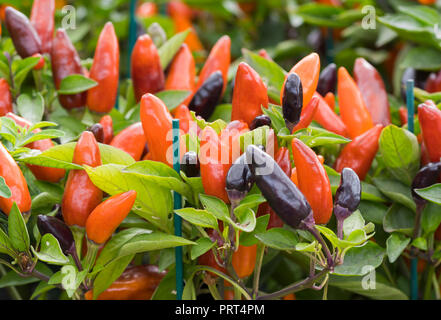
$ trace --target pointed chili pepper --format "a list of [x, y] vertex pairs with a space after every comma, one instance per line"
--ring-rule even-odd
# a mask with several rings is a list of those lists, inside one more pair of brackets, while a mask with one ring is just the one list
[[173, 115], [175, 119], [179, 119], [180, 120], [179, 124], [180, 128], [184, 133], [188, 133], [190, 129], [192, 123], [194, 123], [193, 116], [192, 118], [189, 108], [184, 104], [180, 104], [177, 108], [173, 110]]
[[35, 29], [41, 41], [41, 53], [46, 53], [50, 54], [52, 45], [54, 30], [55, 0], [34, 0], [33, 2], [30, 20], [31, 23]]
[[104, 136], [103, 141], [104, 144], [108, 144], [112, 141], [113, 137], [113, 121], [110, 115], [106, 115], [101, 118], [99, 123], [100, 123], [103, 128], [103, 132]]
[[337, 172], [341, 172], [346, 167], [353, 169], [362, 181], [364, 179], [370, 168], [378, 149], [378, 142], [383, 127], [380, 125], [375, 125], [375, 126], [353, 140], [345, 146], [336, 161], [334, 166]]
[[314, 96], [313, 97], [305, 108], [303, 108], [300, 118], [299, 122], [295, 125], [291, 132], [293, 133], [301, 129], [307, 128], [309, 126], [313, 119], [318, 108], [320, 102], [318, 97]]
[[266, 59], [267, 60], [273, 61], [272, 60], [272, 59], [270, 55], [269, 55], [265, 49], [260, 49], [258, 53], [258, 55]]
[[149, 148], [149, 153], [152, 160], [162, 162], [171, 166], [173, 163], [172, 158], [167, 159], [167, 152], [170, 148], [170, 156], [172, 155], [171, 144], [172, 146], [171, 135], [168, 140], [166, 135], [171, 133], [172, 127], [172, 118], [167, 108], [161, 100], [152, 94], [145, 94], [141, 100], [140, 115], [145, 137]]
[[182, 171], [186, 174], [187, 177], [196, 177], [200, 176], [200, 165], [198, 157], [195, 151], [187, 151], [183, 156], [181, 160], [180, 169]]
[[300, 78], [294, 71], [288, 75], [284, 85], [284, 89], [282, 101], [282, 107], [283, 115], [286, 125], [291, 132], [294, 126], [296, 126], [299, 121], [303, 106], [303, 95], [302, 84]]
[[11, 192], [11, 197], [7, 198], [0, 197], [0, 209], [8, 216], [15, 201], [20, 211], [24, 216], [31, 208], [31, 197], [29, 192], [27, 183], [22, 172], [17, 164], [2, 143], [0, 141], [0, 175], [5, 181]]
[[384, 126], [390, 125], [391, 121], [388, 98], [384, 83], [380, 75], [376, 69], [363, 58], [357, 58], [354, 65], [354, 77], [357, 85], [363, 98], [363, 100], [372, 118], [374, 124], [381, 124]]
[[0, 116], [4, 116], [5, 115], [9, 112], [13, 112], [12, 100], [12, 96], [10, 90], [9, 84], [8, 83], [5, 79], [1, 78], [0, 81]]
[[136, 12], [136, 16], [140, 18], [147, 18], [155, 15], [158, 13], [158, 9], [156, 3], [152, 2], [143, 2], [137, 7]]
[[[222, 155], [222, 161], [228, 162], [229, 166], [240, 156], [242, 152], [240, 148], [239, 137], [245, 132], [249, 131], [248, 125], [244, 121], [234, 120], [229, 123], [220, 133], [220, 141], [222, 145], [222, 148], [226, 150]], [[228, 157], [225, 156], [227, 153]]]
[[190, 31], [185, 40], [185, 45], [186, 43], [189, 47], [191, 51], [201, 51], [205, 50], [190, 19], [180, 15], [171, 16], [174, 23], [176, 33], [177, 32], [182, 32], [188, 29], [190, 29]]
[[253, 120], [249, 126], [250, 130], [253, 130], [259, 127], [266, 126], [271, 126], [271, 119], [269, 116], [265, 115], [260, 115], [253, 119]]
[[418, 106], [418, 117], [422, 133], [424, 143], [430, 157], [430, 162], [436, 162], [440, 161], [441, 157], [441, 111], [429, 101], [426, 102]]
[[[302, 85], [303, 93], [303, 101], [302, 105], [307, 105], [311, 99], [313, 95], [316, 90], [318, 82], [320, 70], [320, 59], [317, 53], [312, 53], [301, 60], [292, 68], [288, 74], [296, 73], [299, 77], [301, 81]], [[285, 83], [283, 84], [281, 92], [280, 101], [283, 101], [283, 96], [285, 91], [284, 87], [288, 77], [288, 75], [285, 79]]]
[[437, 74], [432, 72], [429, 76], [426, 81], [424, 90], [430, 93], [437, 92]]
[[39, 231], [42, 236], [48, 233], [53, 235], [57, 239], [64, 254], [69, 254], [75, 252], [75, 245], [73, 236], [71, 231], [67, 225], [61, 220], [55, 217], [44, 215], [38, 215], [37, 220], [37, 224]]
[[155, 46], [149, 35], [145, 34], [138, 38], [133, 49], [131, 57], [131, 72], [136, 100], [139, 101], [145, 93], [155, 93], [163, 89], [165, 83], [163, 71], [161, 67], [159, 55]]
[[[290, 176], [291, 180], [295, 183], [298, 188], [299, 186], [297, 174], [297, 168], [295, 167], [293, 168], [292, 168]], [[321, 155], [317, 155], [317, 156], [319, 160], [322, 165], [324, 164], [324, 157]]]
[[114, 195], [100, 204], [92, 211], [87, 219], [86, 226], [86, 232], [88, 240], [92, 241], [97, 244], [104, 244], [112, 235], [115, 230], [126, 217], [131, 210], [135, 202], [137, 195], [137, 191], [131, 190], [126, 192]]
[[337, 68], [335, 64], [336, 63], [330, 63], [324, 68], [320, 74], [316, 91], [321, 95], [324, 96], [330, 92], [335, 93], [337, 81]]
[[228, 71], [230, 64], [230, 55], [231, 41], [229, 37], [225, 35], [220, 38], [213, 47], [199, 75], [199, 78], [195, 89], [199, 89], [210, 76], [215, 72], [219, 70], [222, 73], [223, 83], [222, 95], [225, 90], [227, 84], [228, 78]]
[[400, 107], [399, 110], [399, 115], [401, 123], [403, 126], [408, 123], [408, 117], [407, 108], [405, 107]]
[[262, 114], [262, 106], [268, 109], [268, 96], [266, 87], [257, 72], [244, 62], [241, 62], [238, 67], [235, 79], [235, 81], [232, 102], [232, 107], [231, 120], [241, 120], [250, 125], [256, 117]]
[[114, 106], [116, 101], [118, 92], [119, 68], [119, 48], [118, 41], [112, 22], [107, 22], [102, 30], [98, 39], [93, 62], [90, 72], [89, 77], [98, 83], [96, 86], [88, 90], [87, 95], [87, 104], [90, 110], [97, 112], [104, 113], [110, 112]]
[[186, 4], [185, 3], [180, 1], [172, 0], [167, 3], [167, 10], [168, 14], [172, 17], [175, 17], [180, 16], [190, 20], [193, 18], [193, 12], [191, 8]]
[[147, 141], [146, 137], [144, 133], [143, 126], [141, 122], [137, 122], [124, 129], [113, 138], [110, 145], [126, 152], [136, 161], [140, 160], [144, 150]]
[[246, 162], [245, 153], [238, 157], [229, 169], [226, 178], [226, 189], [229, 199], [233, 206], [237, 206], [243, 198], [247, 195], [251, 188], [254, 182], [253, 177]]
[[[81, 65], [80, 58], [76, 50], [64, 29], [58, 29], [55, 36], [52, 46], [51, 56], [52, 70], [55, 86], [57, 90], [60, 88], [61, 81], [66, 77], [73, 74], [83, 74], [83, 70]], [[64, 108], [69, 109], [85, 106], [87, 94], [86, 92], [69, 95], [59, 95], [59, 102]]]
[[208, 119], [213, 112], [215, 107], [221, 98], [223, 85], [223, 77], [220, 71], [216, 71], [209, 76], [203, 84], [199, 88], [195, 93], [189, 105], [189, 110], [195, 111], [196, 115], [200, 116], [205, 119]]
[[332, 198], [332, 192], [329, 178], [323, 166], [314, 151], [298, 139], [292, 139], [292, 150], [298, 178], [299, 187], [300, 191], [304, 194], [312, 209], [314, 214], [314, 220], [319, 224], [326, 224], [329, 220], [332, 214], [332, 209], [333, 205]]
[[40, 53], [35, 53], [37, 54], [33, 54], [32, 57], [38, 57], [39, 59], [38, 63], [33, 67], [33, 70], [40, 70], [44, 67], [45, 63], [45, 59], [44, 58]]
[[416, 204], [420, 205], [424, 205], [427, 201], [419, 196], [415, 191], [415, 189], [420, 189], [428, 187], [438, 182], [441, 172], [441, 162], [431, 162], [421, 168], [413, 179], [411, 188], [413, 200], [414, 200]]
[[96, 123], [88, 128], [87, 127], [87, 131], [89, 131], [93, 133], [95, 138], [99, 143], [103, 143], [104, 139], [104, 133], [102, 125], [98, 123]]
[[20, 57], [25, 58], [29, 57], [36, 53], [41, 53], [41, 41], [36, 31], [29, 20], [24, 14], [17, 10], [9, 6], [5, 10], [5, 24], [13, 43], [16, 50]]
[[238, 277], [242, 279], [249, 276], [253, 273], [255, 267], [257, 251], [257, 244], [251, 246], [247, 246], [239, 245], [238, 249], [233, 253], [232, 258], [232, 265]]
[[366, 107], [362, 96], [355, 82], [344, 67], [340, 67], [338, 71], [338, 89], [339, 107], [341, 118], [345, 124], [349, 135], [351, 138], [355, 138], [373, 127], [373, 121], [368, 109]]
[[328, 105], [331, 109], [333, 112], [335, 109], [335, 96], [332, 92], [328, 92], [324, 98], [324, 99]]
[[[85, 227], [87, 218], [90, 214], [101, 201], [103, 195], [102, 191], [93, 184], [85, 170], [70, 170], [64, 191], [62, 202], [62, 212], [65, 223], [69, 226], [74, 226]], [[80, 137], [75, 147], [74, 154], [72, 162], [79, 165], [87, 165], [93, 167], [100, 166], [102, 162], [99, 148], [93, 133], [85, 130]]]
[[348, 134], [346, 126], [340, 117], [335, 113], [331, 109], [325, 101], [322, 96], [315, 92], [314, 97], [318, 97], [319, 101], [317, 109], [313, 117], [313, 120], [320, 124], [323, 128], [327, 130], [348, 138]]

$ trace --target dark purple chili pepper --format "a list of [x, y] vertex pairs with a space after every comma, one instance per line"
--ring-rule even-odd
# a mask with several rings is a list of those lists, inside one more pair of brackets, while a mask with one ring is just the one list
[[208, 119], [213, 112], [222, 94], [223, 84], [223, 78], [222, 73], [218, 70], [210, 75], [204, 82], [200, 88], [196, 92], [189, 104], [189, 110], [195, 111], [196, 115], [200, 116], [205, 119]]
[[271, 119], [269, 116], [265, 115], [259, 115], [254, 119], [250, 125], [250, 130], [253, 130], [259, 127], [265, 126], [271, 126]]
[[245, 153], [238, 157], [235, 161], [230, 168], [227, 174], [226, 181], [226, 190], [230, 201], [233, 205], [237, 205], [245, 197], [252, 187], [254, 182], [253, 176], [246, 162], [246, 155]]
[[320, 74], [320, 75], [316, 92], [317, 91], [320, 95], [324, 96], [329, 92], [335, 93], [336, 86], [337, 80], [337, 68], [335, 63], [331, 63], [324, 68]]
[[429, 163], [425, 166], [420, 169], [414, 178], [411, 186], [412, 196], [416, 204], [421, 206], [426, 204], [426, 200], [420, 197], [413, 189], [419, 189], [428, 187], [438, 182], [439, 177], [441, 173], [441, 162], [437, 162], [435, 163]]
[[200, 176], [200, 166], [197, 154], [193, 151], [187, 151], [183, 156], [181, 160], [180, 169], [185, 173], [187, 177], [196, 177]]
[[55, 217], [44, 215], [38, 215], [37, 220], [37, 225], [40, 232], [42, 236], [48, 233], [52, 234], [58, 241], [63, 252], [63, 253], [68, 254], [72, 252], [70, 251], [75, 251], [75, 246], [74, 239], [72, 233], [70, 229], [64, 222], [59, 219]]
[[285, 84], [282, 102], [282, 107], [283, 115], [286, 124], [291, 133], [294, 126], [299, 122], [302, 109], [303, 105], [303, 93], [302, 84], [299, 76], [295, 73], [290, 73], [287, 78]]
[[97, 123], [94, 124], [86, 130], [92, 132], [97, 142], [102, 143], [104, 142], [104, 130], [101, 124]]

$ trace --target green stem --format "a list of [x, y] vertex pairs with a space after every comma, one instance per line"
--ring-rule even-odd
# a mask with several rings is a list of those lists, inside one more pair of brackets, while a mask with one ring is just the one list
[[432, 276], [432, 281], [434, 289], [436, 299], [439, 300], [441, 299], [441, 297], [439, 285], [437, 279], [436, 274], [435, 272]]
[[391, 273], [386, 261], [383, 261], [382, 265], [388, 279], [391, 283], [392, 285], [396, 286], [396, 284], [394, 279]]
[[257, 250], [256, 264], [255, 267], [254, 272], [253, 287], [253, 291], [252, 295], [254, 299], [256, 298], [259, 287], [261, 269], [263, 261], [264, 253], [265, 249], [265, 245], [261, 244], [259, 244]]
[[328, 287], [329, 281], [326, 281], [326, 284], [324, 285], [323, 296], [322, 300], [328, 300], [327, 293], [328, 295]]
[[428, 268], [426, 283], [424, 291], [424, 300], [430, 300], [431, 298], [432, 279], [435, 272], [435, 269], [431, 264]]
[[208, 287], [209, 291], [214, 299], [217, 300], [222, 300], [222, 297], [221, 297], [219, 292], [215, 284], [213, 283], [214, 284], [209, 284]]
[[85, 228], [83, 227], [75, 226], [71, 226], [70, 228], [72, 232], [75, 244], [76, 252], [77, 252], [77, 256], [81, 259], [82, 244], [85, 232]]
[[[8, 286], [7, 289], [12, 299], [17, 300], [23, 300], [20, 294], [15, 286]], [[1, 263], [0, 265], [0, 272], [2, 276], [4, 276], [8, 273], [7, 272], [3, 265]]]

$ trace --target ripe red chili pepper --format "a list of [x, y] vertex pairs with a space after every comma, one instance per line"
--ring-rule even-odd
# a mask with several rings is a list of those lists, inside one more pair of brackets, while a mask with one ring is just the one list
[[334, 166], [337, 171], [340, 172], [346, 167], [353, 169], [359, 176], [360, 180], [363, 180], [368, 172], [378, 149], [378, 141], [383, 127], [380, 125], [375, 125], [375, 126], [353, 140], [345, 146], [336, 161]]
[[13, 43], [16, 50], [20, 57], [25, 58], [29, 57], [36, 53], [41, 53], [41, 41], [36, 31], [29, 20], [24, 14], [17, 10], [9, 6], [5, 10], [5, 24]]
[[108, 144], [112, 141], [113, 137], [113, 121], [110, 115], [106, 115], [102, 117], [99, 122], [103, 128], [104, 137], [103, 142], [104, 144]]
[[325, 101], [318, 93], [314, 93], [314, 96], [318, 97], [319, 99], [317, 110], [313, 118], [313, 120], [320, 124], [323, 128], [329, 131], [333, 132], [347, 138], [348, 134], [346, 126], [340, 117], [332, 111], [328, 104]]
[[[73, 45], [64, 29], [58, 29], [55, 36], [52, 46], [51, 58], [52, 70], [55, 86], [57, 90], [60, 88], [61, 81], [66, 77], [73, 74], [83, 74], [83, 70], [78, 53]], [[86, 101], [86, 92], [70, 95], [59, 95], [59, 99], [60, 103], [64, 108], [69, 109], [81, 107], [85, 105]]]
[[[169, 151], [171, 156], [172, 149], [171, 147], [172, 143], [170, 133], [172, 130], [172, 117], [167, 108], [161, 100], [152, 94], [145, 94], [141, 100], [140, 115], [145, 137], [149, 148], [149, 153], [152, 160], [162, 162], [171, 166], [173, 162], [171, 158], [167, 161], [167, 151]], [[167, 139], [167, 134], [170, 137]]]
[[418, 117], [422, 133], [424, 143], [430, 157], [430, 162], [436, 162], [440, 161], [441, 155], [441, 141], [439, 137], [441, 136], [441, 111], [429, 101], [426, 102], [418, 106]]
[[[98, 296], [97, 300], [150, 300], [159, 284], [166, 273], [166, 271], [161, 272], [157, 266], [151, 265], [142, 265], [138, 266], [131, 266], [127, 267], [119, 278], [107, 289]], [[86, 300], [93, 300], [93, 291], [90, 290], [85, 293]]]
[[156, 3], [152, 2], [143, 2], [137, 7], [136, 12], [136, 16], [140, 18], [147, 18], [155, 15], [158, 13], [158, 9]]
[[[65, 223], [69, 226], [74, 226], [85, 227], [87, 218], [90, 214], [101, 201], [103, 194], [101, 190], [94, 185], [84, 170], [70, 170], [64, 191], [62, 202], [62, 212]], [[102, 165], [100, 151], [98, 145], [93, 134], [88, 131], [84, 131], [78, 141], [74, 150], [73, 163], [81, 165], [87, 165], [93, 167]]]
[[175, 119], [179, 119], [180, 130], [187, 134], [190, 129], [190, 125], [194, 122], [189, 109], [188, 108], [185, 104], [182, 104], [173, 110], [173, 115]]
[[407, 108], [403, 107], [400, 107], [399, 110], [399, 114], [400, 120], [402, 125], [404, 125], [408, 123], [408, 117]]
[[31, 209], [31, 197], [29, 192], [27, 183], [22, 172], [17, 164], [2, 143], [0, 141], [0, 175], [5, 181], [12, 193], [11, 197], [7, 198], [0, 197], [0, 208], [7, 216], [10, 213], [13, 203], [16, 203], [20, 211], [24, 214]]
[[437, 74], [435, 73], [430, 73], [426, 81], [424, 90], [430, 93], [437, 92]]
[[[320, 71], [320, 59], [317, 53], [312, 53], [301, 60], [290, 70], [288, 74], [295, 73], [298, 75], [301, 81], [303, 90], [303, 105], [306, 106], [311, 99], [317, 87]], [[280, 101], [283, 101], [283, 97], [285, 84], [288, 76], [285, 79], [285, 83], [283, 84], [281, 92]]]
[[240, 120], [245, 121], [249, 126], [256, 117], [262, 114], [262, 106], [268, 109], [268, 98], [267, 89], [257, 72], [244, 62], [241, 62], [238, 67], [235, 79], [235, 81], [232, 102], [232, 109], [231, 120]]
[[44, 66], [45, 62], [44, 57], [39, 53], [35, 53], [37, 54], [33, 54], [32, 57], [39, 57], [39, 61], [38, 62], [33, 68], [35, 70], [41, 70]]
[[8, 83], [5, 79], [1, 78], [0, 81], [0, 116], [4, 116], [5, 115], [9, 112], [13, 112], [12, 100], [12, 96], [10, 90], [9, 84]]
[[229, 163], [230, 166], [240, 155], [242, 153], [240, 148], [239, 139], [240, 135], [250, 130], [245, 122], [237, 120], [233, 120], [220, 132], [220, 140], [223, 148], [227, 150], [224, 153], [228, 152], [228, 158], [223, 153], [222, 156], [223, 156], [222, 160], [228, 159]]
[[373, 121], [368, 109], [366, 107], [363, 98], [357, 85], [344, 67], [340, 67], [338, 71], [338, 83], [337, 85], [338, 89], [339, 107], [341, 118], [346, 125], [350, 137], [355, 138], [373, 127]]
[[233, 253], [232, 258], [232, 264], [235, 271], [239, 278], [244, 278], [249, 276], [253, 273], [256, 261], [257, 245], [247, 246], [239, 245], [238, 249]]
[[272, 61], [272, 59], [270, 55], [269, 55], [265, 49], [260, 49], [258, 53], [259, 55], [260, 56], [268, 60]]
[[[291, 180], [295, 183], [297, 187], [299, 186], [297, 174], [297, 170], [294, 166], [294, 168], [292, 168], [290, 176]], [[319, 155], [317, 156], [319, 160], [322, 165], [324, 164], [324, 157], [321, 155]]]
[[324, 98], [324, 99], [331, 109], [333, 112], [335, 109], [335, 97], [334, 93], [330, 92], [328, 92]]
[[229, 70], [231, 56], [230, 55], [231, 41], [230, 37], [225, 35], [220, 38], [216, 43], [211, 50], [209, 55], [201, 71], [200, 72], [198, 81], [196, 86], [196, 90], [200, 88], [207, 79], [216, 71], [221, 71], [223, 79], [223, 88], [222, 93], [224, 92], [227, 84], [228, 76], [228, 68]]
[[50, 54], [52, 45], [52, 42], [54, 31], [55, 0], [34, 0], [33, 3], [31, 12], [30, 21], [33, 26], [38, 34], [41, 41], [41, 52]]
[[362, 96], [364, 102], [372, 118], [374, 124], [381, 124], [384, 126], [390, 125], [391, 121], [388, 98], [384, 83], [380, 75], [376, 69], [363, 58], [357, 58], [354, 65], [354, 78]]
[[149, 35], [145, 34], [138, 38], [133, 49], [131, 59], [131, 72], [136, 100], [139, 101], [145, 93], [155, 93], [162, 90], [165, 84], [164, 75], [160, 62], [159, 55], [157, 49]]
[[147, 141], [146, 137], [144, 133], [143, 126], [141, 122], [137, 122], [124, 129], [113, 138], [110, 144], [112, 146], [120, 149], [126, 152], [136, 160], [134, 161], [139, 161], [142, 155]]
[[430, 156], [425, 145], [424, 141], [422, 141], [421, 146], [421, 165], [423, 166], [428, 164], [429, 162], [430, 164]]
[[131, 210], [135, 202], [137, 195], [137, 191], [131, 190], [126, 192], [115, 195], [109, 198], [100, 204], [92, 211], [87, 219], [86, 226], [86, 230], [87, 238], [97, 244], [103, 244], [110, 238], [116, 229], [125, 218]]
[[105, 113], [109, 112], [114, 107], [117, 97], [119, 73], [119, 48], [118, 41], [112, 22], [107, 22], [100, 34], [96, 48], [93, 63], [90, 72], [89, 77], [98, 83], [96, 86], [88, 90], [87, 95], [87, 104], [90, 110], [97, 112]]
[[294, 293], [290, 293], [292, 294], [285, 295], [283, 298], [283, 300], [296, 300], [296, 297]]
[[318, 108], [320, 102], [318, 97], [314, 96], [313, 97], [310, 101], [307, 106], [303, 108], [300, 118], [299, 122], [294, 127], [292, 131], [292, 133], [293, 133], [301, 129], [307, 128], [309, 126], [313, 119]]
[[177, 32], [182, 32], [188, 29], [190, 29], [190, 31], [185, 40], [185, 42], [189, 47], [191, 51], [200, 51], [204, 50], [204, 48], [197, 34], [195, 29], [192, 24], [190, 19], [189, 19], [184, 16], [178, 15], [174, 15], [173, 14], [172, 19], [174, 23], [176, 33]]
[[321, 224], [326, 224], [329, 220], [332, 214], [333, 207], [332, 192], [329, 178], [323, 166], [314, 151], [298, 139], [292, 139], [292, 146], [294, 161], [297, 173], [299, 186], [300, 191], [304, 194], [312, 209], [316, 223]]

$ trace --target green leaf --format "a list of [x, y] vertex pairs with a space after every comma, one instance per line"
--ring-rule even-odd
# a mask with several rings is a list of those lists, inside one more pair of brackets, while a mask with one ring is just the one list
[[412, 246], [413, 246], [421, 250], [426, 251], [427, 249], [427, 240], [424, 238], [420, 237], [415, 239], [412, 241]]
[[385, 231], [389, 233], [395, 232], [400, 232], [410, 236], [412, 235], [414, 226], [414, 213], [409, 209], [405, 207], [395, 203], [390, 208], [387, 212], [384, 218], [383, 223], [383, 227]]
[[357, 10], [345, 9], [339, 7], [333, 6], [314, 3], [306, 3], [306, 4], [299, 6], [296, 13], [298, 15], [307, 23], [319, 26], [331, 27], [335, 27], [340, 28], [348, 26], [354, 22], [362, 19], [364, 15], [361, 10]]
[[231, 121], [232, 104], [221, 104], [216, 106], [212, 114], [209, 118], [208, 121], [213, 122], [219, 119], [220, 119], [228, 123], [229, 122]]
[[60, 265], [68, 264], [69, 260], [63, 253], [59, 243], [57, 239], [51, 234], [47, 233], [42, 237], [41, 242], [41, 247], [39, 252], [35, 251], [32, 247], [33, 254], [40, 260], [51, 264]]
[[44, 112], [44, 99], [40, 93], [36, 93], [34, 98], [26, 94], [22, 94], [18, 97], [16, 102], [18, 111], [20, 115], [24, 118], [28, 120], [32, 123], [36, 123], [42, 120]]
[[256, 234], [255, 237], [267, 246], [273, 248], [280, 250], [294, 250], [298, 242], [296, 235], [292, 232], [288, 230], [281, 228], [271, 228], [265, 232]]
[[95, 81], [80, 74], [72, 74], [62, 79], [60, 86], [58, 90], [58, 94], [62, 95], [66, 95], [75, 94], [86, 91], [91, 88], [95, 87], [98, 83]]
[[23, 252], [28, 250], [30, 245], [30, 240], [26, 224], [22, 215], [16, 203], [14, 203], [8, 217], [8, 231], [9, 237], [14, 248], [19, 251]]
[[398, 181], [390, 179], [377, 177], [373, 179], [374, 184], [382, 193], [392, 200], [397, 202], [405, 206], [415, 212], [416, 210], [416, 206], [412, 198], [410, 188], [406, 186]]
[[382, 130], [379, 141], [379, 149], [381, 153], [384, 164], [393, 177], [405, 184], [410, 186], [414, 177], [419, 170], [420, 162], [420, 152], [418, 140], [414, 134], [407, 130], [394, 125], [390, 125]]
[[381, 248], [378, 244], [368, 241], [364, 246], [351, 248], [345, 255], [343, 264], [335, 267], [334, 274], [343, 275], [364, 275], [372, 270], [372, 268], [376, 268], [381, 265], [385, 254], [385, 249]]
[[358, 208], [361, 213], [363, 217], [366, 221], [371, 222], [378, 224], [382, 224], [385, 215], [388, 209], [388, 207], [382, 203], [362, 200]]
[[421, 218], [421, 225], [426, 234], [433, 232], [435, 232], [438, 228], [441, 222], [441, 206], [430, 202], [428, 202], [425, 207], [422, 213]]
[[438, 183], [425, 188], [418, 189], [414, 189], [414, 190], [418, 195], [424, 199], [436, 204], [441, 205], [441, 183]]
[[0, 197], [5, 198], [10, 198], [12, 195], [11, 191], [7, 184], [6, 183], [4, 178], [0, 176]]
[[40, 295], [51, 290], [55, 288], [55, 286], [49, 284], [45, 281], [40, 281], [40, 282], [33, 292], [31, 298], [30, 296], [30, 300], [32, 300], [36, 298]]
[[166, 106], [169, 111], [172, 111], [177, 107], [188, 97], [191, 92], [186, 90], [165, 90], [155, 94]]
[[427, 47], [416, 47], [412, 48], [408, 51], [400, 65], [400, 68], [406, 69], [406, 68], [410, 67], [414, 68], [418, 70], [435, 71], [441, 69], [441, 58], [438, 53], [439, 53], [439, 49], [435, 49]]
[[204, 238], [199, 238], [196, 242], [196, 244], [191, 247], [191, 260], [194, 260], [208, 251], [213, 247], [215, 246], [216, 242], [213, 242], [211, 239], [203, 237]]
[[15, 60], [12, 64], [12, 69], [15, 70], [14, 73], [14, 80], [15, 90], [20, 91], [21, 86], [23, 82], [26, 78], [28, 74], [32, 69], [33, 67], [37, 65], [40, 59], [39, 57], [31, 57], [33, 56], [23, 59], [19, 60]]
[[184, 209], [175, 210], [175, 213], [192, 224], [202, 227], [206, 228], [210, 228], [218, 230], [218, 223], [216, 217], [208, 211], [192, 208], [182, 208]]
[[[325, 145], [338, 144], [344, 144], [350, 142], [351, 140], [342, 136], [336, 134], [320, 128], [310, 128], [306, 129], [303, 129], [296, 132], [296, 134], [303, 132], [307, 132], [313, 130], [312, 135], [303, 135], [299, 136], [299, 139], [311, 148]], [[290, 141], [294, 136], [287, 136]]]
[[232, 223], [233, 227], [237, 229], [241, 230], [245, 232], [252, 232], [254, 229], [256, 225], [256, 219], [255, 212], [250, 208], [245, 206], [239, 210], [234, 210], [234, 213], [237, 218], [238, 222], [236, 223]]
[[207, 195], [205, 194], [201, 194], [200, 193], [199, 198], [202, 204], [206, 210], [216, 217], [216, 218], [225, 222], [229, 222], [230, 220], [230, 215], [228, 207], [222, 200], [216, 197]]
[[403, 5], [401, 4], [397, 6], [397, 10], [400, 12], [410, 16], [414, 18], [423, 24], [431, 26], [435, 26], [436, 24], [440, 23], [441, 17], [438, 12], [434, 9], [428, 6], [418, 5]]
[[254, 236], [257, 234], [265, 233], [267, 227], [270, 219], [270, 216], [271, 215], [267, 214], [262, 216], [257, 217], [256, 221], [256, 225], [253, 231], [251, 232], [244, 232], [240, 233], [240, 244], [246, 246], [251, 246], [259, 243], [259, 240]]
[[7, 254], [11, 256], [15, 256], [17, 254], [14, 249], [14, 247], [10, 239], [6, 233], [4, 232], [2, 228], [0, 228], [0, 253], [2, 253]]
[[165, 42], [158, 50], [158, 52], [162, 69], [165, 70], [168, 65], [172, 60], [175, 55], [178, 51], [181, 45], [185, 40], [190, 31], [190, 29], [189, 29], [182, 32], [178, 33]]
[[407, 246], [410, 243], [411, 239], [400, 233], [394, 232], [389, 237], [386, 242], [386, 247], [388, 258], [390, 263], [394, 263], [398, 258]]

